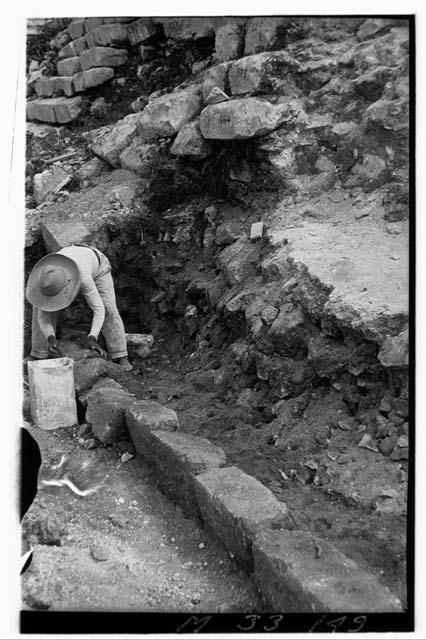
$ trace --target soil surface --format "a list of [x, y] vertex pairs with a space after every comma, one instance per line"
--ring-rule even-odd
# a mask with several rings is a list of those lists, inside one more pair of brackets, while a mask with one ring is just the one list
[[[330, 396], [311, 398], [312, 422], [299, 420], [296, 427], [300, 445], [295, 449], [280, 448], [275, 423], [258, 422], [254, 425], [252, 412], [245, 407], [227, 403], [212, 392], [196, 390], [192, 384], [185, 381], [185, 374], [200, 367], [199, 356], [182, 356], [176, 355], [175, 342], [162, 342], [160, 347], [152, 352], [150, 358], [139, 363], [142, 375], [134, 373], [125, 384], [137, 397], [153, 399], [177, 412], [181, 430], [208, 439], [225, 450], [228, 464], [237, 466], [269, 487], [278, 499], [286, 503], [294, 520], [295, 529], [306, 530], [333, 543], [336, 547], [366, 570], [375, 574], [381, 583], [389, 587], [406, 604], [405, 566], [406, 560], [406, 514], [386, 511], [386, 499], [375, 508], [361, 505], [355, 498], [349, 499], [315, 486], [312, 482], [312, 471], [306, 466], [303, 474], [300, 463], [304, 459], [309, 465], [312, 423], [317, 430], [335, 408], [330, 404]], [[364, 476], [368, 477], [368, 468], [382, 455], [371, 451], [351, 446], [351, 438], [360, 439], [362, 433], [357, 435], [341, 432], [334, 434], [340, 445], [323, 451], [336, 458], [342, 452], [354, 451], [363, 457], [360, 464]], [[340, 464], [328, 461], [342, 469], [352, 461], [343, 457]]]
[[[33, 548], [33, 561], [22, 577], [23, 609], [58, 611], [93, 611], [242, 612], [263, 611], [260, 599], [249, 577], [244, 574], [222, 546], [208, 535], [196, 521], [184, 517], [181, 510], [161, 494], [145, 465], [136, 457], [122, 464], [117, 448], [99, 448], [88, 452], [79, 446], [75, 429], [61, 429], [50, 432], [29, 428], [41, 448], [43, 463], [39, 475], [39, 490], [35, 500], [23, 520], [24, 550], [29, 543]], [[51, 467], [58, 464], [64, 454], [67, 460], [62, 467], [71, 473], [77, 487], [99, 487], [97, 491], [84, 497], [77, 496], [69, 488], [44, 485], [42, 481], [58, 475]]]

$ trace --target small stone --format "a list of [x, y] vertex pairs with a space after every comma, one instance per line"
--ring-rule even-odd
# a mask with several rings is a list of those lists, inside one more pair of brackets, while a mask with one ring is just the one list
[[86, 423], [83, 423], [79, 428], [77, 434], [77, 435], [81, 437], [88, 434], [91, 430], [91, 426]]
[[191, 603], [195, 605], [199, 604], [201, 600], [200, 596], [198, 594], [194, 594], [191, 598]]
[[120, 459], [121, 462], [124, 463], [129, 461], [134, 458], [134, 455], [128, 452], [124, 452], [126, 453], [123, 453]]
[[97, 447], [97, 443], [95, 439], [93, 438], [89, 438], [91, 439], [87, 439], [84, 444], [84, 448], [88, 449], [89, 450], [93, 449]]
[[401, 222], [392, 222], [386, 224], [386, 230], [389, 234], [394, 235], [398, 235], [402, 233], [402, 226]]
[[84, 446], [85, 442], [84, 438], [82, 437], [81, 436], [78, 440], [78, 444], [81, 446]]
[[398, 438], [397, 445], [398, 446], [402, 448], [410, 446], [409, 445], [409, 440], [408, 435], [402, 435]]
[[125, 528], [126, 524], [128, 523], [128, 519], [124, 516], [118, 513], [109, 515], [108, 518], [113, 524], [121, 528]]
[[372, 438], [370, 434], [366, 433], [358, 444], [359, 447], [368, 449], [374, 452], [378, 452], [378, 449]]
[[338, 421], [338, 425], [340, 429], [344, 431], [348, 431], [352, 428], [350, 424], [346, 421]]
[[250, 238], [251, 242], [262, 238], [263, 234], [264, 226], [263, 222], [259, 221], [261, 222], [254, 223], [251, 225]]
[[124, 504], [124, 499], [121, 497], [118, 498], [118, 503], [123, 504]]
[[205, 548], [205, 544], [202, 542], [201, 543], [200, 542], [198, 546], [200, 549], [204, 549]]
[[109, 556], [109, 554], [107, 550], [102, 546], [96, 546], [91, 549], [90, 552], [93, 559], [100, 562], [108, 560]]

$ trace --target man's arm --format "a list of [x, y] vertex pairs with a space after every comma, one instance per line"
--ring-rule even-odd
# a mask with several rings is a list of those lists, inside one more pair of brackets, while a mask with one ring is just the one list
[[103, 302], [97, 289], [94, 280], [91, 278], [87, 278], [81, 286], [80, 291], [93, 313], [92, 323], [89, 335], [94, 337], [96, 341], [103, 325], [105, 317], [105, 308]]

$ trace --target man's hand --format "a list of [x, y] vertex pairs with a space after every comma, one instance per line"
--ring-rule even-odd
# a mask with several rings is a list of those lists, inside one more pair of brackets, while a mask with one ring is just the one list
[[98, 344], [95, 337], [91, 335], [88, 335], [86, 339], [86, 344], [85, 346], [90, 349], [94, 350], [103, 358], [109, 358], [109, 356], [107, 352]]
[[60, 358], [65, 356], [63, 355], [65, 355], [61, 349], [58, 344], [55, 336], [52, 335], [48, 337], [48, 350], [49, 358]]

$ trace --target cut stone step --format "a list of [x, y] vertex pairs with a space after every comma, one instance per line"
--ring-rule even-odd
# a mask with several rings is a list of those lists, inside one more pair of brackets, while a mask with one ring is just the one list
[[42, 99], [38, 99], [27, 102], [26, 109], [27, 118], [30, 120], [37, 120], [43, 122], [63, 124], [75, 120], [81, 112], [81, 105], [82, 99], [79, 95], [73, 98], [61, 97]]
[[194, 476], [225, 465], [226, 458], [224, 451], [206, 439], [184, 433], [158, 430], [141, 430], [139, 434], [137, 451], [154, 469], [159, 484], [164, 492], [175, 500], [186, 512], [196, 516], [200, 515], [198, 503], [195, 497], [194, 482]]
[[342, 554], [331, 544], [299, 531], [263, 530], [253, 543], [254, 570], [254, 579], [271, 611], [301, 612], [397, 612], [402, 610], [401, 602], [389, 589], [378, 582], [375, 577], [359, 568], [355, 562]]
[[251, 548], [253, 541], [263, 525], [280, 526], [286, 520], [287, 508], [285, 504], [277, 500], [270, 490], [253, 477], [248, 475], [236, 467], [226, 467], [212, 470], [195, 477], [195, 491], [202, 518], [207, 526], [212, 529], [230, 551], [235, 554], [238, 559], [247, 570], [251, 571], [253, 567], [253, 560]]
[[141, 400], [134, 403], [126, 412], [126, 418], [127, 426], [136, 449], [140, 454], [144, 449], [146, 440], [152, 430], [173, 431], [179, 428], [178, 420], [176, 412], [157, 403], [152, 401]]
[[112, 46], [127, 43], [128, 39], [127, 29], [122, 23], [113, 23], [111, 24], [105, 24], [98, 27], [86, 35], [87, 44], [89, 49], [98, 46]]
[[93, 87], [100, 85], [112, 79], [114, 75], [114, 69], [107, 67], [98, 67], [76, 73], [73, 77], [73, 80], [75, 91], [81, 92]]
[[120, 66], [126, 63], [128, 59], [128, 53], [126, 49], [117, 49], [109, 47], [101, 47], [94, 47], [81, 52], [80, 59], [81, 67], [83, 71], [94, 67], [115, 67]]
[[64, 94], [69, 97], [74, 95], [74, 87], [72, 78], [67, 76], [61, 76], [47, 77], [43, 77], [38, 79], [35, 83], [34, 88], [38, 96], [43, 97], [51, 97], [57, 95]]
[[63, 60], [58, 61], [57, 66], [57, 71], [59, 76], [72, 76], [77, 73], [81, 70], [80, 59], [78, 56], [75, 56], [70, 58]]

